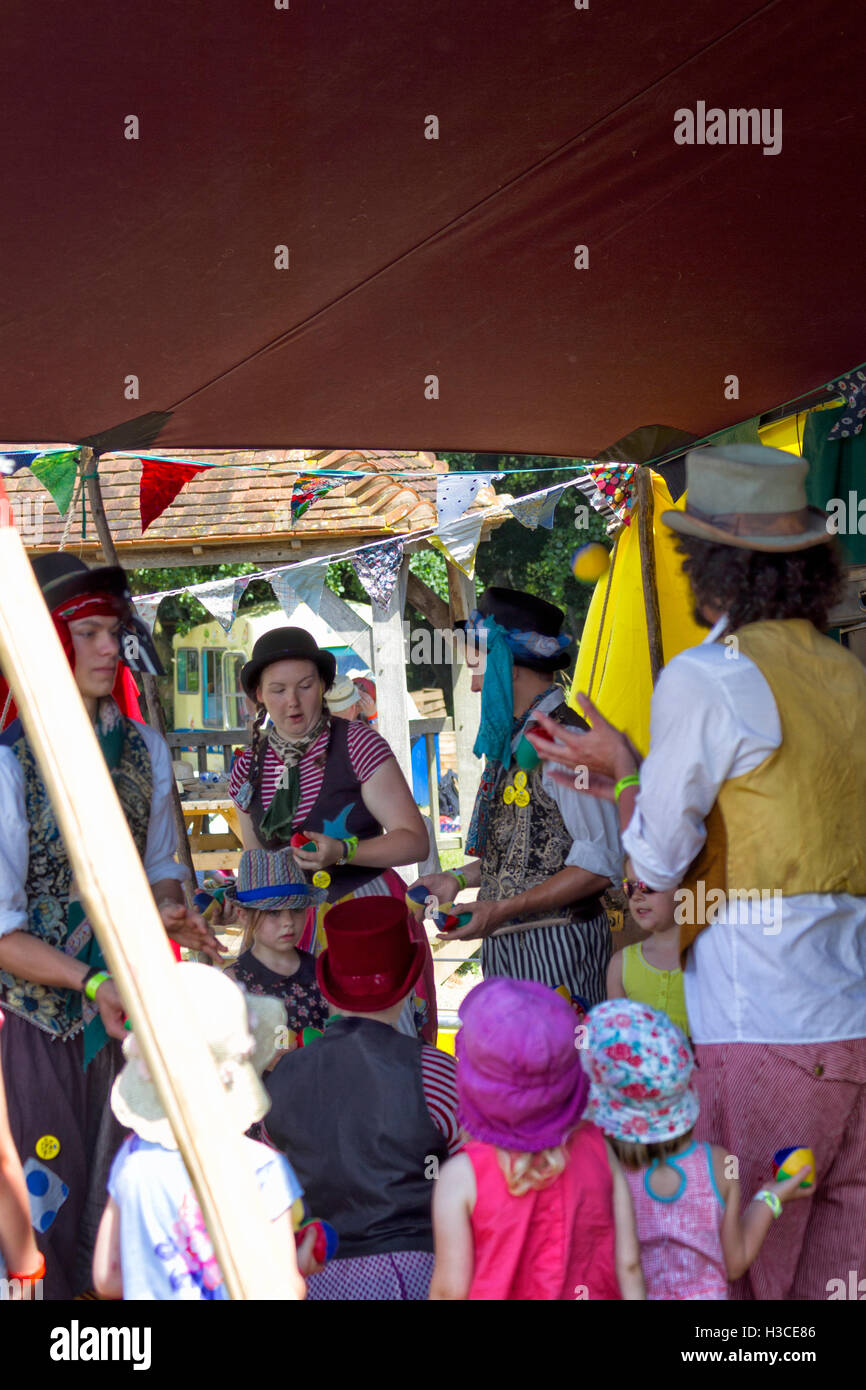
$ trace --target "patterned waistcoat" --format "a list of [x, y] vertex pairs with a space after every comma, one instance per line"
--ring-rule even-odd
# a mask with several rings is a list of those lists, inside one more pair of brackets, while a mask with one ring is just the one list
[[[538, 885], [563, 869], [573, 841], [555, 802], [543, 785], [543, 764], [539, 763], [526, 777], [527, 802], [521, 806], [520, 797], [503, 801], [503, 794], [520, 771], [514, 764], [508, 773], [500, 772], [490, 816], [484, 853], [481, 863], [480, 900], [496, 900], [513, 897]], [[565, 922], [581, 920], [585, 909], [582, 902], [573, 911], [567, 906], [531, 914], [520, 920], [541, 920], [553, 915]], [[551, 711], [550, 718], [567, 726], [583, 729], [588, 727], [583, 719], [563, 703]]]
[[[67, 923], [72, 871], [49, 796], [33, 753], [26, 740], [19, 720], [7, 730], [2, 742], [13, 750], [24, 776], [24, 803], [29, 832], [27, 877], [24, 886], [27, 899], [28, 933], [76, 958], [93, 933], [86, 919], [70, 933]], [[76, 991], [31, 982], [0, 969], [0, 1004], [4, 1010], [25, 1018], [34, 1025], [62, 1040], [70, 1038], [82, 1028], [81, 995]], [[140, 856], [145, 854], [152, 793], [152, 768], [146, 744], [132, 721], [125, 720], [125, 739], [119, 764], [110, 773]]]

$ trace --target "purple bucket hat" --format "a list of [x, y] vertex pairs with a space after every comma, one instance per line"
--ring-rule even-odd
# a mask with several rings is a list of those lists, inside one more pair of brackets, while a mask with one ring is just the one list
[[556, 992], [539, 983], [495, 977], [476, 986], [466, 997], [458, 1013], [463, 1024], [456, 1036], [458, 1118], [472, 1138], [518, 1152], [537, 1152], [560, 1145], [581, 1120], [586, 1104], [589, 1086], [575, 1042], [579, 1026], [573, 1010]]
[[591, 1010], [586, 1021], [588, 1031], [584, 1062], [591, 1084], [587, 1115], [608, 1135], [618, 1140], [645, 1144], [669, 1141], [687, 1133], [694, 1126], [700, 1109], [692, 1078], [694, 1058], [686, 1036], [665, 1014], [639, 1002], [624, 998], [606, 1001]]

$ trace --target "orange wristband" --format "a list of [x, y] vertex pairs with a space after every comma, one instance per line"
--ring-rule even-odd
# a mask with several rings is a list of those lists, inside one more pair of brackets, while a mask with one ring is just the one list
[[36, 1282], [44, 1278], [46, 1268], [44, 1255], [42, 1253], [39, 1266], [33, 1271], [29, 1273], [20, 1273], [7, 1271], [7, 1278], [22, 1281]]

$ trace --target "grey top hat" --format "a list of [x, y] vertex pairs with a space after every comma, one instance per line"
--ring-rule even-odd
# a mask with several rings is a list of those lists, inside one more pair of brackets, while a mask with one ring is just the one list
[[740, 548], [769, 552], [793, 552], [831, 541], [826, 512], [806, 504], [805, 479], [809, 467], [806, 460], [789, 453], [762, 445], [738, 444], [692, 451], [686, 455], [687, 498], [685, 511], [665, 510], [660, 519], [677, 533]]

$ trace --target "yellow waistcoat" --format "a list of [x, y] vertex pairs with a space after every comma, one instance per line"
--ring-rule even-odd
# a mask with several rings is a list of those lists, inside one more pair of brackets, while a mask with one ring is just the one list
[[[759, 890], [789, 896], [811, 893], [866, 895], [866, 669], [845, 648], [820, 634], [810, 622], [802, 619], [751, 623], [736, 631], [739, 652], [753, 661], [770, 686], [781, 721], [782, 743], [756, 769], [724, 782], [706, 820], [707, 840], [688, 871], [683, 884], [702, 902], [711, 890]], [[683, 923], [680, 943], [684, 951], [705, 923]], [[703, 879], [703, 895], [696, 886]]]

